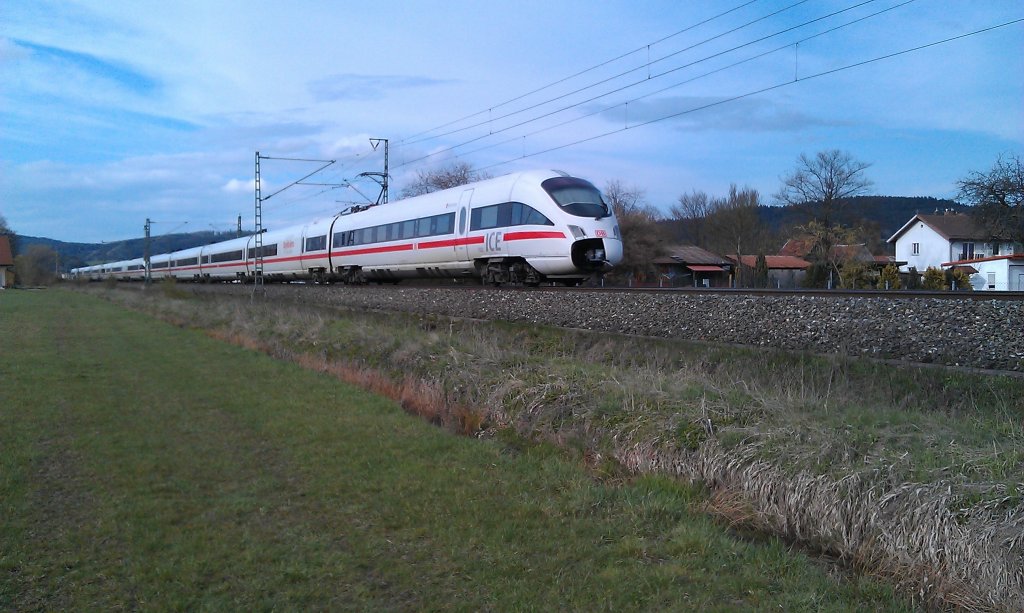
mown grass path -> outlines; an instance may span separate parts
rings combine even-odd
[[[171,326],[82,294],[54,291],[0,293],[0,610],[230,609],[429,610],[907,610],[883,584],[834,572],[774,540],[753,541],[736,536],[694,511],[703,494],[662,478],[645,478],[626,483],[597,483],[574,458],[547,446],[457,438],[406,414],[395,405],[323,376]]]

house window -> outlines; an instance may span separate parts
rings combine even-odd
[[[912,245],[912,254],[915,255],[920,255],[920,243],[914,242]]]
[[[998,242],[993,242],[991,245],[991,254],[992,256],[996,256],[1000,254],[1000,243]]]
[[[995,289],[996,285],[995,276],[996,276],[995,272],[987,272],[987,281],[988,289]]]
[[[962,246],[962,250],[959,259],[963,260],[974,259],[974,242],[965,242]]]

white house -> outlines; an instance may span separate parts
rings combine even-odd
[[[922,273],[929,267],[940,268],[958,267],[970,274],[973,287],[978,290],[1024,290],[1024,245],[1010,241],[995,239],[970,215],[949,212],[944,214],[916,215],[887,240],[895,245],[895,260],[907,263],[901,266],[901,271],[907,272],[911,267]]]
[[[1024,253],[1000,255],[990,257],[946,262],[942,264],[943,268],[958,268],[968,273],[974,290],[985,291],[1024,291]]]

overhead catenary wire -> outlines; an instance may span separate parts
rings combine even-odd
[[[635,67],[568,92],[494,118],[489,116],[488,120],[418,140],[402,140],[401,144],[410,145],[447,136],[486,125],[492,122],[507,118],[557,101],[638,71],[681,54],[775,16],[802,4],[810,0],[801,0],[773,12],[730,29],[668,54]],[[859,3],[846,8],[781,31],[767,37],[775,36],[865,5],[878,0],[864,0]],[[636,81],[636,84],[643,83],[661,74]],[[746,44],[754,44],[761,39]]]
[[[499,129],[495,129],[486,134],[429,153],[396,165],[403,166],[416,163],[511,130],[595,101],[610,95],[624,91],[656,79],[753,45],[862,6],[876,0],[869,0],[805,22],[704,57],[685,64],[585,99]],[[489,146],[463,153],[463,155],[484,150],[519,139],[523,136],[532,136],[579,120],[668,90],[723,71],[838,30],[904,6],[917,0],[906,0],[900,3],[799,40],[703,74],[595,112],[588,114]],[[634,72],[635,69],[620,74],[613,78]],[[583,91],[589,87],[576,90],[567,95]]]
[[[523,159],[592,141],[632,129],[649,125],[739,100],[806,81],[922,50],[1005,27],[1024,22],[1024,17],[952,37],[887,54],[809,75],[802,76],[766,87],[702,105],[689,109],[591,136],[520,156],[479,168],[480,171],[496,167]]]
[[[754,55],[735,62],[618,103],[587,113],[529,132],[502,141],[457,154],[463,156],[487,150],[505,144],[518,141],[523,138],[533,136],[571,124],[650,97],[756,60],[858,23],[909,4],[917,0],[906,0],[901,3],[847,22],[787,44]],[[577,105],[563,108],[540,117],[538,119],[552,115],[574,107],[594,101],[608,94],[621,92],[632,87],[628,85],[581,102]],[[482,139],[475,139],[423,156],[421,160],[448,151]],[[528,120],[494,132],[496,134],[530,123]],[[748,45],[741,45],[730,50],[735,50]],[[673,69],[661,74],[668,74],[678,69]],[[699,60],[686,66],[691,66],[700,62]],[[727,51],[715,55],[721,55]]]
[[[649,50],[652,45],[656,45],[718,19],[759,1],[760,0],[750,0],[739,5],[670,34],[627,52],[532,90],[491,106],[487,109],[479,111],[411,135],[395,144],[410,144],[408,140],[417,138],[435,130],[443,129],[469,119],[479,116],[555,86],[608,65],[642,51]],[[799,4],[809,0],[802,0]]]

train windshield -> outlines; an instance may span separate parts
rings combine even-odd
[[[591,217],[599,219],[610,215],[610,210],[607,204],[603,201],[600,191],[587,181],[578,178],[568,177],[555,177],[542,182],[543,189],[553,198],[560,208],[571,215],[582,217]]]

